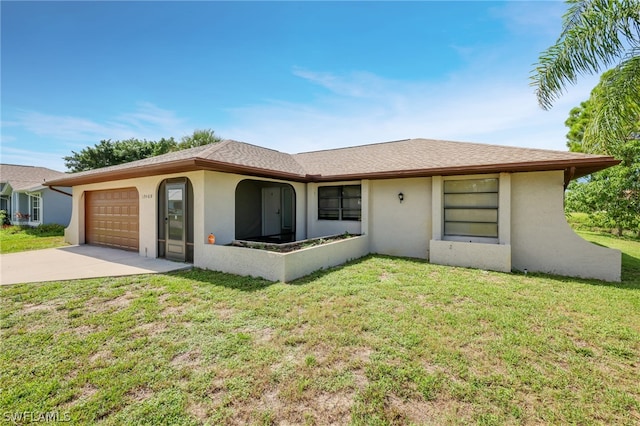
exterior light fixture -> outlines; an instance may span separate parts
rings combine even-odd
[[[401,191],[398,195],[398,196],[400,203],[402,203],[404,199],[404,195]]]

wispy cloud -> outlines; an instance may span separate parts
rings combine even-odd
[[[63,157],[70,154],[69,152],[63,152],[59,151],[53,152],[45,152],[26,149],[21,149],[3,145],[2,149],[1,162],[5,164],[28,165],[44,167],[60,171],[64,171],[65,169]]]
[[[510,1],[492,9],[492,14],[496,17],[502,19],[507,27],[514,33],[529,33],[533,32],[550,36],[556,37],[560,34],[561,26],[561,18],[567,9],[566,3],[559,1]]]
[[[569,110],[587,97],[595,81],[587,78],[577,87],[570,89],[550,112],[538,108],[534,94],[526,79],[509,78],[499,74],[485,81],[471,75],[458,75],[439,85],[421,81],[405,82],[390,80],[368,73],[353,73],[343,74],[295,69],[292,73],[328,91],[310,103],[273,102],[249,106],[231,111],[234,119],[232,124],[220,131],[231,137],[289,152],[297,152],[415,137],[435,138],[565,150],[564,125]]]
[[[113,139],[140,138],[153,139],[172,136],[179,137],[189,132],[186,119],[179,118],[175,112],[160,108],[150,103],[139,103],[134,111],[121,114],[115,117],[108,117],[101,121],[78,116],[48,114],[40,111],[20,111],[16,113],[14,118],[7,123],[7,127],[13,127],[40,136],[68,142],[78,142],[94,144],[103,139]]]
[[[188,120],[178,116],[176,112],[164,109],[146,101],[136,105],[135,110],[110,117],[106,117],[102,120],[78,116],[49,114],[41,111],[21,110],[14,113],[11,118],[2,122],[2,136],[1,161],[7,163],[37,165],[63,170],[64,166],[62,157],[87,146],[91,146],[104,139],[120,140],[132,138],[155,140],[165,137],[174,137],[179,138],[191,132]],[[42,154],[52,145],[67,148],[52,154]],[[49,145],[45,151],[38,143],[30,143],[30,141],[46,139]]]

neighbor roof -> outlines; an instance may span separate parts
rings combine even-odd
[[[62,178],[69,175],[48,168],[22,165],[0,164],[0,183],[8,183],[11,187],[13,191],[21,191],[39,188],[43,186],[45,180],[56,179]]]
[[[212,170],[306,182],[331,181],[351,179],[371,179],[481,173],[563,170],[572,178],[582,176],[618,164],[613,157],[578,153],[426,139],[409,139],[397,141],[303,153],[293,155],[245,143],[230,140],[109,167],[68,175],[64,178],[47,181],[48,185],[76,185],[152,175],[200,170]]]

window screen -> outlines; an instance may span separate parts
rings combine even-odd
[[[477,237],[498,238],[498,178],[489,178],[486,179],[452,180],[444,182],[444,236]]]
[[[322,220],[352,220],[357,221],[361,220],[361,185],[347,185],[345,186],[324,186],[318,188],[318,218]]]

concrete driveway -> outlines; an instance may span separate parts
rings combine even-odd
[[[162,273],[191,268],[190,264],[169,261],[164,259],[148,258],[138,255],[138,253],[108,248],[85,245],[81,245],[0,255],[0,285],[10,284],[53,281],[118,276],[154,273]]]

